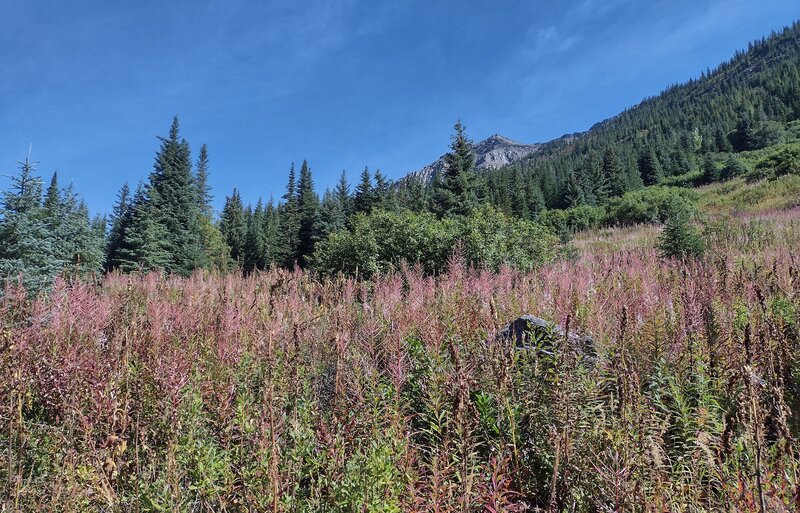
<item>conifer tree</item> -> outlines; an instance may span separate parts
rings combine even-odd
[[[201,147],[196,165],[195,179],[196,183],[198,207],[200,214],[211,218],[213,214],[211,205],[213,198],[210,192],[210,187],[208,183],[209,163],[207,145],[203,144]]]
[[[396,206],[392,192],[391,185],[392,187],[391,181],[384,176],[378,168],[374,175],[375,184],[374,193],[374,199],[375,207],[384,210],[394,210]]]
[[[691,214],[687,208],[676,205],[671,211],[670,216],[658,240],[657,247],[662,257],[683,259],[701,256],[705,249],[705,243],[700,237],[696,229],[691,223]]]
[[[106,271],[110,271],[119,267],[121,262],[121,253],[124,243],[126,231],[130,228],[132,213],[132,209],[129,184],[125,182],[117,196],[117,202],[114,207],[110,220],[110,228],[106,243],[106,257],[104,267]]]
[[[527,184],[526,199],[528,203],[528,218],[532,220],[536,220],[541,212],[545,209],[545,200],[541,189],[537,183],[530,179]]]
[[[339,204],[346,222],[346,221],[352,213],[353,208],[352,204],[352,200],[350,192],[350,186],[347,180],[346,172],[343,170],[339,180],[333,192],[338,203]]]
[[[586,204],[586,198],[583,189],[574,172],[570,172],[570,174],[566,186],[566,193],[565,193],[567,201],[569,207],[577,207]]]
[[[243,249],[243,268],[244,272],[249,274],[256,270],[260,270],[265,268],[265,250],[266,242],[264,236],[264,208],[260,197],[255,209],[246,213],[247,225],[245,239]]]
[[[720,178],[723,180],[728,180],[747,173],[747,169],[741,161],[735,154],[731,154],[726,161],[724,166],[720,173]]]
[[[44,204],[43,202],[44,214],[47,216],[53,216],[58,215],[58,207],[61,200],[58,182],[57,172],[53,172],[49,186],[45,194]]]
[[[146,272],[153,271],[166,271],[171,260],[170,247],[165,226],[160,221],[161,214],[153,208],[151,196],[152,191],[149,186],[139,183],[130,206],[131,214],[130,223],[124,232],[124,239],[119,252],[119,269],[125,272],[130,272],[141,270]]]
[[[440,217],[452,215],[469,215],[478,205],[477,187],[477,178],[474,167],[475,159],[472,149],[472,144],[466,136],[465,128],[459,120],[454,127],[455,131],[450,145],[451,150],[445,157],[445,167],[436,179],[433,193],[434,209]]]
[[[710,155],[706,155],[703,160],[702,167],[702,180],[704,184],[713,183],[719,181],[721,176],[720,171],[717,167],[716,163]]]
[[[198,194],[198,187],[193,174],[189,146],[185,139],[180,139],[178,118],[174,117],[168,138],[161,138],[161,147],[156,156],[153,171],[150,175],[148,196],[150,203],[143,207],[151,211],[146,216],[162,226],[166,235],[165,246],[167,257],[165,268],[167,272],[187,275],[203,264],[205,260],[200,239],[200,212]]]
[[[223,239],[228,246],[230,258],[235,266],[239,266],[243,265],[245,240],[247,233],[247,223],[244,209],[238,189],[234,189],[232,195],[227,198],[220,218],[219,229]]]
[[[285,194],[283,196],[284,201],[279,210],[279,237],[276,249],[277,252],[276,259],[280,266],[289,268],[293,267],[300,260],[299,245],[300,218],[295,169],[294,164],[292,164],[290,170]]]
[[[401,207],[416,212],[427,211],[429,208],[429,190],[421,180],[417,178],[409,177],[402,182],[398,192],[398,201]]]
[[[655,153],[652,149],[648,148],[643,151],[638,160],[638,167],[643,183],[647,186],[654,185],[661,181],[664,177],[663,169]]]
[[[272,198],[271,197],[265,209],[262,226],[264,245],[264,251],[263,260],[265,269],[276,263],[276,258],[278,257],[277,250],[279,239],[279,234],[280,224],[279,213]]]
[[[330,233],[340,230],[345,229],[347,225],[347,217],[341,202],[340,196],[335,192],[327,189],[323,196],[320,207],[320,240],[325,238]]]
[[[319,206],[320,208],[320,200],[314,189],[312,174],[307,162],[304,159],[300,172],[297,195],[299,219],[298,242],[298,263],[305,265],[313,253],[318,234],[320,219]]]
[[[41,198],[42,192],[41,178],[33,174],[35,164],[28,158],[23,162],[19,162],[19,173],[11,178],[11,188],[4,192],[0,206],[0,281],[22,279],[22,284],[29,293],[35,293],[47,287],[64,264],[55,253],[50,233],[43,218]]]
[[[609,147],[604,154],[602,166],[603,173],[609,185],[609,192],[611,196],[622,196],[627,190],[627,182],[623,166],[616,152],[613,147]]]
[[[353,207],[354,213],[369,213],[372,209],[375,203],[375,191],[372,184],[372,178],[368,168],[369,167],[365,167],[361,174],[359,183],[356,188],[353,199]]]

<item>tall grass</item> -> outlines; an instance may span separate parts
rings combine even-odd
[[[22,290],[9,290],[0,300],[0,511],[435,511],[797,511],[800,506],[798,445],[800,400],[800,266],[796,220],[772,228],[785,236],[747,235],[747,222],[719,241],[705,260],[685,263],[661,260],[647,247],[606,248],[529,273],[473,271],[454,258],[446,275],[433,279],[411,269],[365,281],[319,278],[300,271],[270,271],[245,278],[199,274],[186,279],[111,274],[99,284],[58,282],[49,296],[30,300]],[[598,359],[585,359],[565,340],[554,340],[553,354],[515,349],[493,337],[506,322],[528,311],[594,337]]]

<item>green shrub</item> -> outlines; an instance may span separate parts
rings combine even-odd
[[[341,272],[352,275],[369,276],[399,268],[402,262],[422,265],[426,273],[437,274],[446,270],[449,258],[458,245],[469,264],[477,266],[487,266],[496,269],[505,264],[521,269],[530,269],[553,257],[557,240],[550,231],[536,223],[507,216],[485,205],[469,217],[439,219],[429,213],[375,211],[368,215],[357,216],[350,230],[335,232],[319,244],[314,257],[316,269],[327,274]]]
[[[600,227],[604,222],[605,214],[603,208],[587,205],[583,205],[565,210],[547,210],[542,213],[539,218],[539,222],[546,227],[550,228],[555,234],[571,234],[576,232]]]
[[[779,152],[759,162],[756,167],[759,170],[771,170],[775,177],[790,174],[800,174],[800,146],[795,145],[784,148]]]
[[[665,222],[670,216],[675,208],[679,207],[689,211],[693,209],[691,201],[697,195],[689,190],[657,186],[627,193],[621,197],[612,199],[606,207],[606,214],[605,225],[621,226],[645,223],[652,223]]]

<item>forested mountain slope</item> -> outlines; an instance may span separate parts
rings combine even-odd
[[[672,86],[656,97],[650,98],[610,119],[600,122],[584,133],[543,144],[539,150],[520,162],[485,174],[487,194],[494,204],[513,214],[534,217],[543,207],[554,208],[601,204],[608,197],[660,182],[665,178],[698,170],[705,155],[759,149],[779,142],[785,137],[785,123],[800,118],[800,23],[749,45],[747,51],[738,51],[731,60],[683,84]]]

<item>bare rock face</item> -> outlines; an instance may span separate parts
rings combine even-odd
[[[497,169],[518,161],[540,150],[542,144],[525,144],[519,143],[500,135],[495,134],[488,138],[473,145],[473,151],[476,159],[475,166],[477,170]],[[408,174],[400,181],[420,180],[424,184],[429,184],[446,166],[444,155],[436,161],[417,171]]]

